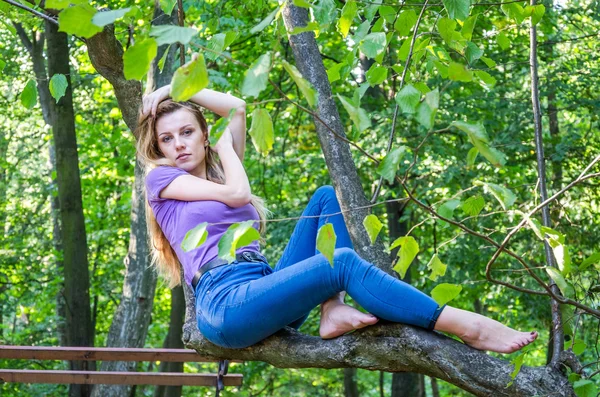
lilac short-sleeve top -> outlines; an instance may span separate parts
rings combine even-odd
[[[205,263],[217,257],[218,251],[218,241],[231,224],[252,219],[260,219],[255,207],[249,204],[237,208],[233,208],[219,201],[183,201],[160,198],[160,192],[179,176],[189,174],[184,170],[176,167],[166,166],[158,166],[148,173],[145,180],[147,197],[149,204],[160,227],[170,243],[183,267],[185,280],[189,285],[197,270]],[[182,251],[181,244],[187,232],[203,222],[208,222],[208,236],[206,241],[199,247],[188,252]],[[251,251],[260,253],[258,242],[255,241],[248,245],[237,249],[236,253]],[[258,222],[253,225],[258,229]]]

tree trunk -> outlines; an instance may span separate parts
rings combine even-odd
[[[66,34],[58,31],[58,26],[45,21],[45,29],[47,36],[48,75],[52,76],[59,73],[66,76],[68,86],[64,97],[57,103],[53,100],[49,100],[51,111],[52,127],[56,152],[57,179],[62,231],[62,239],[64,258],[64,291],[66,307],[66,341],[69,346],[94,346],[90,307],[89,286],[89,276],[86,235],[82,204],[72,93],[72,87],[70,79],[69,48]],[[91,389],[91,385],[70,385],[70,396],[89,396]],[[95,369],[95,362],[71,362],[71,369],[76,370]]]
[[[184,347],[182,339],[185,310],[185,299],[182,286],[179,286],[171,290],[171,308],[169,330],[162,347],[173,349],[180,349]],[[180,397],[182,392],[182,386],[157,386],[154,393],[154,397]],[[183,372],[183,363],[166,362],[162,362],[159,368],[159,372]]]
[[[359,397],[359,393],[356,378],[357,368],[343,368],[344,378],[344,397]]]
[[[144,347],[152,312],[157,279],[156,273],[149,263],[150,252],[145,211],[145,188],[144,184],[145,172],[136,160],[134,188],[132,195],[132,202],[130,243],[127,257],[125,259],[126,269],[121,300],[112,321],[107,340],[107,347]],[[159,72],[156,64],[168,46],[164,45],[160,47],[158,55],[153,64],[152,73],[149,74],[148,87],[150,91],[154,89],[169,83],[172,76],[172,54],[168,54],[163,73]],[[94,390],[93,397],[117,397],[129,395],[132,391],[132,386],[126,385],[99,385]],[[135,371],[137,366],[136,362],[102,362],[101,371]],[[171,19],[162,13],[159,3],[155,2],[154,24],[167,24]]]
[[[432,377],[431,379],[432,397],[440,397],[439,390],[438,386],[437,379]]]

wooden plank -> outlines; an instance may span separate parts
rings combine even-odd
[[[216,386],[217,374],[167,373],[148,373],[92,371],[15,370],[0,370],[0,382],[23,383],[79,384],[104,384],[137,385],[198,386]],[[224,386],[241,386],[243,376],[240,374],[223,375],[223,382]]]
[[[101,348],[79,347],[23,346],[10,346],[0,345],[0,359],[56,360],[99,361],[150,361],[173,362],[218,362],[218,359],[211,358],[198,355],[197,351],[186,349],[160,349],[138,348]],[[243,362],[239,360],[230,360],[230,362]]]

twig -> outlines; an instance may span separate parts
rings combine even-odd
[[[5,2],[14,6],[22,9],[29,12],[50,22],[53,23],[58,26],[58,21],[49,16],[38,11],[32,9],[24,5],[12,0],[2,0]]]

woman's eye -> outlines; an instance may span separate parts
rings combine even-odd
[[[190,130],[184,130],[184,132],[182,132],[186,135],[189,135],[193,132]]]
[[[166,137],[164,138],[163,139],[164,144],[165,143],[170,141],[171,138],[170,137]]]

